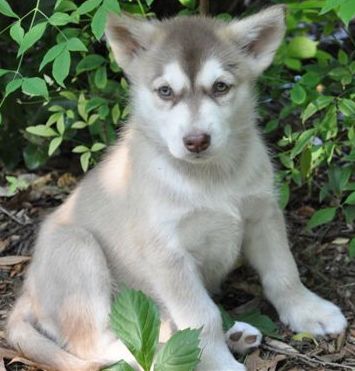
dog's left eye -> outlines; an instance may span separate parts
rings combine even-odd
[[[168,99],[172,98],[174,94],[172,88],[167,85],[166,85],[159,87],[157,91],[160,98],[164,99]]]
[[[226,94],[230,89],[230,85],[229,85],[222,81],[216,81],[213,86],[212,88],[212,92],[214,96],[218,96]]]

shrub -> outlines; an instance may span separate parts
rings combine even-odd
[[[0,82],[3,93],[0,105],[2,122],[0,126],[0,157],[8,169],[14,168],[22,159],[30,170],[41,166],[52,156],[71,153],[79,157],[84,172],[94,164],[106,147],[114,141],[119,130],[129,113],[127,102],[128,83],[102,40],[107,12],[119,13],[123,10],[143,16],[151,15],[151,7],[158,0],[87,0],[83,2],[71,0],[34,0],[30,2],[12,2],[13,10],[6,0],[0,0],[0,8],[5,24],[0,34],[0,43],[8,55],[1,61]],[[355,145],[354,60],[354,41],[351,36],[349,24],[355,13],[355,2],[351,0],[287,0],[288,9],[286,38],[279,50],[273,65],[259,81],[259,93],[261,104],[260,113],[263,131],[274,148],[278,165],[278,180],[280,184],[280,200],[282,207],[287,207],[292,191],[300,190],[316,210],[308,223],[309,230],[331,221],[337,216],[350,225],[355,220],[355,184],[354,179]],[[197,2],[193,0],[179,0],[180,14],[197,13]],[[220,12],[219,17],[227,20],[231,18],[216,1],[210,0],[210,7]],[[168,1],[169,7],[175,1]]]

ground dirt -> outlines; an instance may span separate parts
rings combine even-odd
[[[252,310],[258,308],[274,320],[279,327],[280,338],[265,337],[262,346],[247,356],[244,360],[250,370],[287,370],[291,371],[312,370],[355,370],[355,260],[348,257],[348,246],[350,238],[354,235],[354,230],[339,221],[320,229],[313,233],[305,231],[305,224],[314,210],[309,205],[298,202],[287,211],[289,233],[293,251],[298,263],[303,282],[311,289],[340,306],[348,319],[349,325],[347,332],[336,337],[314,339],[306,335],[294,338],[291,332],[278,321],[275,311],[262,297],[260,284],[254,272],[245,266],[239,267],[229,278],[223,287],[223,295],[219,299],[227,310],[238,313]],[[30,260],[33,243],[41,220],[66,197],[77,181],[71,174],[52,171],[47,173],[27,174],[20,174],[30,186],[26,189],[18,192],[11,197],[5,196],[8,191],[5,187],[0,187],[0,371],[9,370],[40,370],[35,365],[18,355],[9,351],[5,340],[4,325],[9,311],[21,286],[27,265]]]

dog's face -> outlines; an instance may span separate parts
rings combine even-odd
[[[132,82],[133,96],[133,111],[137,122],[148,136],[160,147],[166,149],[173,157],[190,162],[202,162],[228,154],[242,137],[243,129],[253,121],[254,107],[252,89],[252,85],[257,76],[271,63],[273,56],[284,34],[284,7],[276,6],[243,20],[226,23],[207,18],[197,17],[182,17],[160,22],[139,20],[127,17],[110,17],[106,34],[116,58]]]

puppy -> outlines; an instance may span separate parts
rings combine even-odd
[[[160,22],[113,16],[109,18],[106,35],[115,57],[131,81],[132,114],[123,138],[109,152],[104,161],[87,175],[70,197],[42,225],[22,292],[8,320],[8,342],[28,357],[57,370],[93,370],[121,359],[134,361],[125,346],[111,333],[108,322],[112,296],[123,285],[142,290],[158,302],[164,314],[177,329],[202,327],[201,339],[202,355],[198,370],[209,371],[242,371],[246,368],[235,360],[230,350],[244,352],[248,347],[247,337],[254,340],[252,346],[260,344],[261,335],[255,328],[238,322],[225,337],[218,308],[209,296],[233,268],[242,250],[247,259],[260,276],[266,296],[275,307],[282,321],[293,330],[322,335],[342,332],[347,322],[338,308],[305,288],[300,280],[296,265],[289,248],[283,215],[279,208],[274,187],[273,169],[267,151],[256,126],[254,83],[258,76],[269,66],[285,32],[284,6],[274,6],[247,18],[226,23],[214,19],[198,17],[179,17]],[[239,336],[228,336],[237,331]]]

